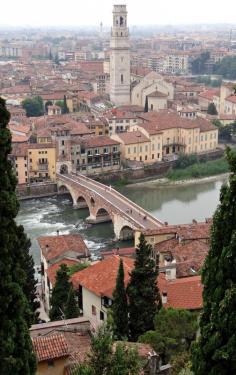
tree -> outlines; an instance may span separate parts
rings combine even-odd
[[[56,65],[60,65],[60,63],[58,53],[56,53],[54,57],[54,62]]]
[[[92,338],[91,347],[91,351],[88,355],[88,358],[85,364],[79,365],[73,373],[73,375],[139,375],[141,368],[141,362],[138,355],[136,348],[129,345],[127,343],[121,342],[114,343],[112,335],[107,325],[102,325],[99,329],[96,335]]]
[[[45,104],[45,112],[48,113],[48,106],[54,105],[53,104],[51,100],[48,100]]]
[[[144,111],[145,113],[148,112],[148,96],[146,96],[145,101]]]
[[[65,307],[65,315],[66,319],[68,319],[77,318],[79,315],[79,309],[78,304],[76,298],[75,292],[72,286],[71,285]]]
[[[213,115],[217,115],[218,113],[215,105],[212,101],[212,103],[209,103],[207,111],[208,114]]]
[[[124,281],[124,273],[123,262],[121,258],[120,262],[117,277],[116,283],[116,287],[113,293],[113,303],[112,307],[113,325],[113,332],[116,339],[121,340],[128,337],[128,308],[127,299]]]
[[[209,51],[204,51],[206,52],[202,52],[199,57],[193,60],[191,66],[192,64],[192,73],[195,74],[201,74],[205,73],[206,69],[206,65],[205,65],[208,60],[209,60],[210,56],[210,55]]]
[[[230,148],[226,148],[226,157],[230,166],[231,174],[229,178],[229,183],[221,188],[220,199],[220,203],[213,217],[213,222],[211,230],[210,250],[204,264],[202,272],[203,294],[203,310],[200,321],[200,338],[193,348],[192,355],[193,371],[195,375],[200,375],[207,374],[211,375],[219,374],[223,375],[236,373],[236,337],[235,335],[236,327],[236,231],[236,154]]]
[[[71,283],[69,282],[68,267],[64,264],[62,264],[57,272],[55,285],[52,291],[51,304],[51,308],[49,314],[50,320],[52,321],[57,320],[61,320],[62,318],[62,314],[65,314],[65,308],[71,286]]]
[[[32,351],[32,345],[28,329],[31,323],[32,315],[28,301],[23,290],[27,277],[21,261],[24,256],[24,249],[18,232],[23,230],[17,226],[14,220],[18,212],[19,206],[15,193],[16,183],[17,182],[12,170],[12,166],[8,158],[11,151],[11,137],[10,132],[7,128],[10,117],[10,115],[6,108],[5,101],[0,97],[0,273],[1,277],[0,290],[0,351],[1,373],[19,375],[23,374],[30,375],[35,373],[36,366],[35,357]]]
[[[197,316],[189,311],[181,309],[174,309],[170,308],[166,309],[162,308],[155,317],[154,322],[155,330],[144,333],[139,339],[140,342],[149,343],[154,349],[158,353],[159,353],[164,363],[167,363],[179,353],[185,353],[189,351],[191,344],[195,339],[196,334],[197,330]]]
[[[150,244],[147,243],[143,234],[141,234],[139,240],[139,244],[136,250],[136,256],[134,268],[131,273],[129,282],[127,288],[127,294],[129,302],[129,326],[130,338],[132,341],[136,341],[140,335],[154,328],[154,324],[153,322],[155,315],[161,306],[160,294],[157,285],[158,270],[153,259],[151,259],[151,252],[152,248]]]
[[[224,78],[232,80],[235,80],[236,78],[236,56],[226,56],[228,57],[224,57],[220,62],[216,64],[214,69],[214,73],[218,75],[222,75],[223,77]]]
[[[22,103],[23,108],[26,110],[26,115],[29,117],[37,117],[43,115],[44,111],[43,105],[43,101],[41,97],[40,96],[36,96],[33,98],[26,98]]]
[[[69,113],[69,109],[67,105],[67,100],[65,95],[64,94],[63,102],[63,106],[62,113],[65,114]]]

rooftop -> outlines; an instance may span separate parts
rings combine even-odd
[[[47,360],[59,358],[69,356],[69,349],[65,338],[63,334],[53,334],[55,335],[46,336],[42,336],[34,337],[32,340],[33,345],[33,349],[36,354],[36,355],[38,362],[47,361]]]

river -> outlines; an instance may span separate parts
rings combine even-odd
[[[73,209],[69,197],[48,197],[50,198],[33,199],[25,201],[21,201],[20,210],[17,218],[17,222],[25,227],[25,230],[31,240],[32,244],[31,250],[36,264],[39,264],[40,260],[39,248],[36,237],[55,234],[58,229],[60,234],[77,233],[81,234],[92,253],[98,254],[101,249],[128,246],[130,242],[122,243],[114,242],[114,234],[111,222],[92,226],[87,226],[84,220],[88,215],[88,209]],[[161,186],[152,182],[147,182],[144,184],[131,185],[126,187],[120,188],[119,191],[133,201],[141,206],[163,222],[165,221],[170,224],[185,223],[189,223],[194,219],[201,221],[212,216],[219,201],[219,192],[222,184],[226,178],[220,177],[215,181],[206,181],[195,184],[187,185],[165,185]]]

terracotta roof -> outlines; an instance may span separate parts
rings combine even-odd
[[[137,112],[141,113],[144,112],[144,108],[142,106],[134,105],[123,105],[119,107],[118,108],[118,109],[125,112],[129,112],[133,113]]]
[[[152,93],[148,94],[148,97],[157,97],[164,98],[168,97],[168,95],[159,91],[153,91]]]
[[[117,255],[112,255],[97,263],[84,270],[77,272],[72,275],[71,280],[75,288],[78,288],[80,285],[89,290],[95,294],[99,296],[106,296],[112,298],[113,290],[115,289],[117,273],[118,271],[120,260],[121,259],[123,260],[125,280],[125,284],[127,285],[129,279],[129,275],[134,265],[134,260],[130,258],[126,257],[120,257]]]
[[[54,265],[49,266],[47,270],[46,271],[47,275],[49,280],[53,287],[55,284],[55,283],[57,272],[61,265],[64,264],[68,266],[69,267],[75,264],[77,264],[80,262],[77,260],[73,259],[63,258],[53,264]]]
[[[219,96],[220,92],[220,89],[216,89],[218,88],[214,89],[210,89],[203,92],[199,93],[199,97],[206,99],[210,101],[213,101],[213,97],[215,96]]]
[[[143,134],[142,132],[138,131],[134,131],[130,132],[118,133],[117,136],[121,139],[121,143],[126,144],[124,145],[132,144],[136,144],[146,142],[150,142],[150,139]]]
[[[144,231],[145,236],[146,235],[151,235],[172,234],[177,234],[183,239],[202,239],[209,238],[210,236],[210,229],[212,221],[212,220],[208,219],[207,222],[203,222],[188,224],[168,225],[158,228]]]
[[[165,308],[169,307],[182,309],[195,310],[201,309],[203,304],[202,295],[203,287],[201,283],[201,276],[193,276],[169,281],[165,279],[165,275],[160,274],[158,281],[159,288],[161,293],[166,292],[167,294],[167,303],[163,304]]]
[[[29,137],[24,135],[17,135],[13,133],[12,136],[12,143],[27,143],[29,141]]]
[[[23,135],[25,135],[30,132],[30,126],[26,125],[22,125],[11,123],[9,125],[9,129],[10,129],[12,133],[16,134],[15,132],[23,133]]]
[[[77,361],[80,363],[84,362],[87,358],[88,353],[90,352],[91,342],[91,338],[88,332],[73,332],[65,331],[63,334],[65,338],[68,348],[70,355],[70,359],[73,361]]]
[[[56,147],[55,143],[32,143],[28,145],[28,149],[30,150],[31,149],[41,149],[56,148]]]
[[[87,138],[83,140],[82,141],[86,148],[99,147],[114,145],[119,145],[120,143],[114,140],[107,136],[93,136],[95,137]]]
[[[236,104],[236,95],[232,95],[228,96],[225,100],[226,101],[228,101],[234,104]]]
[[[28,152],[28,147],[29,145],[24,143],[20,143],[18,144],[13,144],[12,147],[11,155],[18,156],[16,157],[25,156],[23,157],[27,156]]]
[[[38,362],[47,361],[47,360],[59,358],[69,356],[69,351],[67,343],[65,338],[63,334],[57,334],[48,336],[41,337],[43,336],[34,337],[32,340],[33,345],[33,349],[36,354]]]
[[[105,251],[101,251],[100,254],[103,258],[113,255],[126,256],[130,256],[135,255],[136,249],[135,251],[135,247],[131,247],[127,248],[118,248],[110,250]]]
[[[73,252],[77,253],[79,257],[84,257],[89,255],[89,251],[85,243],[82,238],[79,234],[70,234],[66,235],[60,235],[40,237],[38,239],[39,244],[42,252],[47,261],[50,261],[55,258],[65,255],[66,253]]]

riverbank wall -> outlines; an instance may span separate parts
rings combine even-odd
[[[135,182],[151,180],[159,178],[165,177],[166,173],[173,167],[175,161],[167,161],[165,162],[160,162],[150,165],[146,165],[139,168],[129,168],[118,171],[112,172],[108,172],[98,175],[88,176],[102,183],[107,184],[126,185]],[[20,200],[30,199],[34,198],[52,196],[57,194],[57,184],[52,182],[44,182],[40,183],[28,184],[17,185],[17,195]],[[214,160],[218,159],[222,157],[224,153],[224,149],[217,149],[217,150],[210,152],[206,154],[199,154],[198,156],[200,160]]]

